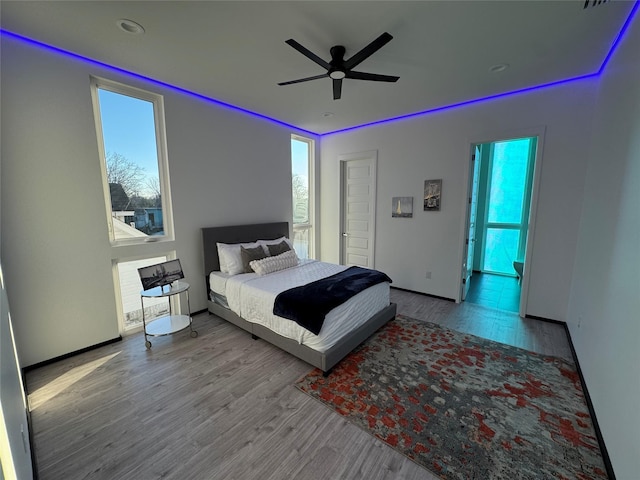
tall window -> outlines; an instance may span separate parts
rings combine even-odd
[[[300,258],[311,258],[315,257],[314,227],[314,190],[313,186],[314,168],[314,140],[292,135],[291,142],[292,191],[293,211],[293,241],[295,250]]]
[[[161,96],[117,83],[93,78],[91,86],[103,178],[105,203],[111,244],[115,247],[112,251],[114,278],[121,332],[126,334],[140,329],[142,324],[142,306],[139,293],[143,289],[136,269],[162,262],[175,257],[175,252],[160,252],[157,246],[151,248],[150,240],[173,239],[173,230],[165,136],[163,104]],[[154,299],[145,303],[146,318],[153,318],[168,311],[168,301],[164,299]],[[165,243],[168,250],[172,243]]]
[[[92,91],[96,112],[96,121],[98,128],[98,139],[102,146],[101,155],[110,238],[114,244],[138,243],[146,241],[151,236],[159,238],[172,237],[172,229],[164,134],[164,119],[161,96],[111,82],[94,79],[92,83]]]
[[[487,195],[484,248],[484,271],[514,275],[513,261],[522,261],[525,251],[529,212],[529,202],[536,143],[535,137],[493,143],[493,151],[489,165],[489,184]]]

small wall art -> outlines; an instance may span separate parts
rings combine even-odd
[[[441,201],[442,179],[438,179],[434,180],[425,180],[424,191],[424,211],[439,211],[441,207]]]
[[[397,218],[413,218],[413,197],[392,197],[392,217]]]

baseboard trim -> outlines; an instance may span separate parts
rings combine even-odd
[[[558,320],[537,316],[527,314],[525,317],[526,318],[542,321],[547,323],[551,323],[566,326],[566,322]]]
[[[38,368],[81,354],[104,346],[112,344],[117,342],[122,341],[122,336],[119,335],[118,337],[93,345],[84,348],[56,357],[22,368],[24,374],[25,373]]]
[[[429,297],[447,301],[454,302],[455,304],[455,299],[453,299],[446,297],[439,296],[427,293],[415,291],[408,289],[392,286],[389,288],[393,289],[406,292]]]
[[[122,341],[122,337],[120,334],[118,337],[93,345],[47,360],[22,368],[22,370],[24,373],[71,357],[80,354],[117,342]],[[190,315],[193,316],[207,312],[208,311],[206,308],[191,313]]]
[[[526,315],[527,318],[560,325],[564,327],[566,337],[570,347],[572,357],[584,392],[585,400],[593,424],[596,437],[603,459],[609,480],[615,480],[615,476],[612,465],[597,419],[594,407],[589,394],[587,385],[581,369],[580,365],[567,322],[531,315]]]
[[[594,428],[599,447],[602,454],[605,467],[609,480],[616,480],[616,477],[613,468],[597,419],[593,404],[590,397],[585,379],[582,372],[574,346],[569,328],[567,322],[553,322],[563,324],[565,329],[565,333],[569,343],[572,356],[584,391],[585,399],[587,406]]]

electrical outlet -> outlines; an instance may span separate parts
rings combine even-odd
[[[432,272],[430,271],[426,271],[426,279],[431,279],[432,277]]]

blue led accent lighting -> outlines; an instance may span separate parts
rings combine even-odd
[[[117,67],[56,47],[31,39],[0,28],[0,34],[58,53],[110,70],[137,78],[147,82],[233,110],[246,114],[302,132],[315,136],[321,137],[387,123],[435,113],[483,102],[489,101],[508,96],[516,95],[600,76],[604,70],[634,18],[640,6],[640,0],[635,0],[631,11],[597,72],[539,85],[447,105],[376,121],[323,133],[312,132],[265,115],[254,112],[180,87]]]
[[[507,96],[515,95],[568,83],[574,82],[600,76],[608,63],[634,18],[640,5],[640,0],[635,0],[634,5],[598,71],[593,73],[579,76],[535,86],[466,101],[404,115],[367,123],[333,131],[322,134],[319,136],[331,135],[345,132],[357,129],[378,125],[447,110],[496,99]]]
[[[430,109],[372,122],[324,133],[322,136],[329,135],[372,126],[411,118],[448,110],[505,97],[542,89],[599,76],[597,72],[567,79],[553,82],[545,84],[516,90],[488,96]]]
[[[640,5],[640,1],[635,0],[634,5],[625,23],[618,34],[609,51],[607,55],[601,65],[600,69],[598,70],[598,74],[602,73],[616,49],[619,43],[628,29],[634,18]]]
[[[0,29],[0,34],[44,49],[95,65],[102,68],[126,75],[190,96],[215,104],[219,106],[239,112],[289,128],[312,135],[317,136],[318,134],[259,113],[254,112],[192,91],[121,68],[117,67],[53,46],[44,43],[9,31],[4,29]]]

